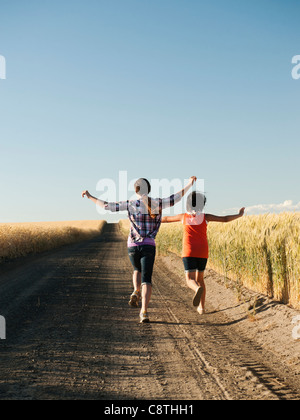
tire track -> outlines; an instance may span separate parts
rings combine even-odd
[[[299,399],[299,391],[286,381],[287,378],[282,378],[276,370],[281,361],[268,354],[267,351],[250,342],[239,334],[238,330],[222,315],[215,313],[214,309],[210,308],[211,315],[200,317],[191,304],[192,293],[182,287],[182,280],[172,273],[160,262],[157,267],[161,279],[171,278],[173,282],[157,281],[156,288],[171,316],[188,341],[191,353],[200,359],[215,382],[222,392],[225,399],[263,399],[288,400]],[[272,366],[265,361],[272,359]],[[168,300],[168,296],[173,296],[173,300]],[[190,325],[185,321],[190,320]]]
[[[211,366],[199,349],[198,345],[194,342],[190,334],[182,324],[170,307],[168,307],[167,303],[158,287],[157,289],[159,294],[164,302],[165,300],[166,307],[170,315],[178,325],[182,333],[187,339],[187,347],[190,351],[191,357],[195,359],[195,361],[200,362],[200,365],[198,362],[199,373],[201,374],[205,371],[215,383],[219,389],[223,400],[233,400],[221,382],[219,377],[216,373],[216,368]]]

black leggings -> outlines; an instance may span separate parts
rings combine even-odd
[[[139,271],[142,275],[142,284],[152,284],[152,276],[156,253],[156,247],[151,245],[143,245],[139,246],[128,247],[128,251],[129,257],[135,271]]]

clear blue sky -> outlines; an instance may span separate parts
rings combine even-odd
[[[294,205],[300,202],[299,127],[300,103],[300,81],[292,78],[292,57],[300,54],[300,4],[298,0],[206,0],[42,0],[2,0],[0,20],[0,54],[6,58],[7,80],[0,80],[0,222],[94,219],[99,216],[91,203],[81,199],[80,194],[84,188],[97,195],[96,184],[102,178],[118,179],[119,170],[127,171],[130,180],[138,177],[184,179],[192,175],[204,178],[209,211],[219,213],[234,207],[279,204],[291,199]]]

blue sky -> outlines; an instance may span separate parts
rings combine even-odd
[[[5,56],[7,80],[0,80],[0,222],[12,222],[93,219],[99,217],[93,205],[81,199],[80,194],[84,188],[97,196],[96,185],[100,179],[111,178],[117,182],[120,171],[127,171],[129,180],[141,177],[152,179],[185,179],[194,174],[204,179],[208,202],[207,211],[218,213],[245,205],[259,212],[263,203],[269,211],[298,209],[300,172],[299,151],[300,80],[292,79],[292,57],[300,54],[299,0],[244,0],[129,0],[47,1],[2,0],[0,20],[0,55]]]

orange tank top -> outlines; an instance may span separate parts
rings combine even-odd
[[[204,213],[199,214],[195,215],[187,214],[184,215],[183,224],[184,229],[183,238],[183,252],[182,256],[183,258],[187,257],[202,258],[208,259],[209,253],[208,241],[207,236],[207,224]]]

